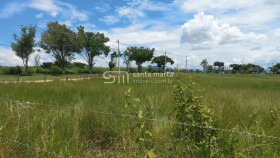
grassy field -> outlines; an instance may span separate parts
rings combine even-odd
[[[40,83],[0,84],[0,98],[47,104],[51,106],[33,104],[29,105],[0,100],[0,137],[9,139],[40,148],[41,151],[0,139],[0,157],[58,157],[43,151],[47,151],[66,157],[144,157],[146,151],[143,143],[134,141],[139,133],[133,126],[138,119],[111,114],[113,113],[130,115],[130,113],[125,107],[125,91],[132,87],[133,96],[139,98],[142,104],[149,106],[155,118],[161,120],[177,121],[174,110],[175,104],[174,97],[175,85],[179,80],[184,81],[191,77],[196,83],[196,89],[205,89],[204,95],[209,101],[215,117],[215,127],[275,136],[280,137],[280,76],[258,75],[225,75],[203,74],[180,74],[173,77],[173,83],[143,84],[130,82],[129,84],[104,84],[104,78],[93,78],[89,80],[62,82],[57,80],[49,83]],[[280,157],[280,140],[217,131],[218,146],[209,146],[209,154],[199,154],[199,149],[191,149],[188,141],[174,137],[174,128],[178,125],[156,121],[145,120],[149,125],[149,129],[153,135],[152,143],[154,148],[154,153],[159,157]]]

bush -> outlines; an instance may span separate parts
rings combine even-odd
[[[29,67],[28,70],[28,74],[31,75],[35,73],[36,73],[36,68],[32,67]]]
[[[20,66],[16,66],[14,67],[10,67],[9,72],[9,74],[15,74],[13,75],[22,74],[22,72],[23,72],[21,67]]]
[[[51,73],[50,69],[43,68],[41,67],[37,67],[36,69],[36,73]]]
[[[151,73],[155,72],[154,68],[150,65],[147,67],[147,72]]]
[[[62,73],[61,67],[60,69],[58,66],[52,66],[51,68],[51,72],[55,74]]]
[[[74,61],[73,66],[78,68],[81,69],[85,69],[87,65],[83,63],[79,62],[75,62]]]
[[[67,61],[66,60],[65,67],[68,68],[73,68],[73,64]],[[55,60],[54,65],[61,68],[62,66],[61,67],[61,62],[57,61],[56,62]]]
[[[43,68],[47,69],[51,69],[52,65],[53,66],[55,65],[51,62],[42,62],[44,63],[40,66]]]
[[[175,106],[176,118],[178,122],[185,123],[184,125],[178,126],[174,128],[174,134],[176,138],[181,138],[183,142],[186,142],[188,152],[193,154],[199,157],[212,157],[215,152],[216,148],[213,147],[217,146],[217,134],[213,131],[203,128],[198,128],[202,126],[205,127],[213,127],[214,123],[214,115],[209,105],[209,101],[206,100],[201,90],[195,90],[195,83],[189,80],[186,84],[180,83],[176,86],[175,97]],[[211,151],[209,151],[209,146],[212,145]]]
[[[5,74],[3,69],[1,65],[0,67],[0,75],[4,75]]]

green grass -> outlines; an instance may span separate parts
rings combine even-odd
[[[136,120],[129,118],[69,109],[67,108],[92,109],[107,112],[129,114],[125,108],[125,99],[124,92],[132,86],[134,96],[141,99],[145,104],[154,106],[155,117],[159,119],[176,121],[175,115],[173,111],[175,105],[173,93],[175,84],[178,79],[185,80],[191,75],[199,88],[205,89],[205,96],[212,101],[211,107],[214,112],[216,120],[216,126],[220,128],[233,129],[280,137],[280,113],[276,111],[277,118],[271,119],[271,111],[275,108],[280,108],[280,76],[258,75],[230,75],[194,74],[188,75],[182,74],[174,78],[174,84],[138,84],[130,82],[130,84],[104,84],[104,78],[93,78],[89,80],[62,82],[40,83],[0,84],[0,94],[1,98],[49,104],[55,107],[33,105],[29,108],[13,103],[0,101],[0,136],[11,139],[17,138],[17,141],[25,143],[68,157],[143,157],[143,146],[134,142],[135,138],[131,125]],[[280,157],[280,141],[267,138],[262,138],[219,132],[219,156],[224,157]],[[155,152],[158,157],[191,157],[184,142],[176,140],[172,135],[173,125],[160,122],[153,122],[152,132],[155,137]],[[49,154],[30,149],[26,147],[7,142],[0,139],[0,157],[52,157]],[[237,138],[238,141],[235,154],[228,151],[231,138]],[[30,128],[28,137],[28,123]],[[18,112],[20,116],[20,123],[18,117]],[[18,123],[20,127],[17,133]],[[254,120],[258,124],[253,124]]]

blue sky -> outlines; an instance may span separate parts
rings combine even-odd
[[[10,48],[10,44],[13,40],[13,33],[19,33],[20,26],[32,24],[38,26],[37,35],[36,39],[40,40],[40,35],[46,28],[47,21],[58,21],[65,24],[74,30],[80,25],[84,25],[87,31],[102,32],[112,40],[108,44],[113,50],[117,48],[116,40],[120,39],[122,52],[128,45],[152,47],[156,49],[156,55],[160,55],[167,50],[167,55],[175,60],[175,65],[184,68],[186,55],[188,58],[190,68],[200,68],[199,63],[206,57],[211,65],[215,61],[224,61],[227,65],[231,63],[252,63],[261,65],[267,67],[280,61],[280,0],[225,0],[221,1],[209,0],[121,0],[82,0],[4,0],[0,0],[1,9],[0,14],[0,65],[22,65],[20,59],[16,57]],[[36,52],[34,55],[39,53],[42,58],[41,62],[54,60],[49,56],[42,52]],[[96,66],[106,66],[102,58],[97,58]],[[78,56],[75,61],[79,61],[83,62],[82,58]],[[33,55],[29,64],[33,65]]]

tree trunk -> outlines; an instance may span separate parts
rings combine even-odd
[[[25,75],[28,75],[28,65],[25,65]]]
[[[28,75],[28,59],[24,60],[23,58],[23,62],[25,69],[25,75]]]
[[[65,72],[65,67],[64,63],[61,65],[62,69],[62,74],[65,74],[66,70]]]
[[[89,63],[89,73],[93,73],[93,64],[91,63]]]
[[[142,67],[141,64],[137,64],[138,66],[138,72],[140,73],[142,71]]]

